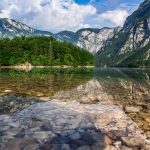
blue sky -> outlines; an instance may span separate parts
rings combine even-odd
[[[89,0],[76,0],[74,1],[80,4],[87,4],[91,1]]]
[[[122,0],[31,0],[0,0],[0,18],[4,18],[4,17],[16,19],[17,20],[27,24],[32,27],[43,30],[45,30],[53,32],[58,32],[64,30],[68,30],[75,31],[81,28],[86,28],[90,27],[93,28],[112,27],[121,26],[123,25],[126,18],[134,11],[135,11],[143,0],[128,0],[130,1]]]
[[[99,8],[97,9],[101,12],[108,10],[113,10],[119,8],[117,7],[122,7],[123,4],[127,6],[125,7],[124,8],[130,12],[132,12],[136,9],[134,8],[140,5],[139,4],[143,2],[143,0],[128,0],[130,1],[124,0],[75,0],[75,2],[82,5],[86,5],[90,3],[92,5],[97,8]]]

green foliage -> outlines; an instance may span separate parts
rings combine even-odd
[[[0,42],[0,65],[14,65],[21,64],[27,62],[28,62],[35,66],[41,65],[48,66],[60,65],[77,66],[93,65],[94,60],[94,56],[88,52],[78,47],[73,45],[66,42],[62,43],[51,37],[26,37],[18,38],[20,37],[16,37],[12,40],[8,39],[1,39]]]

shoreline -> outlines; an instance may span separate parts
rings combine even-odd
[[[19,65],[17,66],[0,66],[0,69],[18,69],[23,70],[34,69],[38,68],[36,69],[52,68],[56,68],[57,69],[62,68],[66,69],[64,68],[99,68],[96,66],[68,66],[64,65],[60,66],[31,66],[33,65],[29,66],[23,66]],[[130,68],[130,67],[127,69],[150,69],[150,68],[144,67],[136,67]],[[128,67],[106,67],[109,68],[114,68],[123,69]],[[104,68],[107,69],[105,67],[98,67],[100,68]]]
[[[51,68],[56,68],[57,69],[62,68],[66,69],[64,68],[93,68],[96,66],[76,66],[78,67],[72,66],[64,66],[66,65],[60,66],[23,66],[19,65],[21,66],[0,66],[0,69],[20,69],[24,70],[28,69],[26,70],[31,69],[38,69]]]

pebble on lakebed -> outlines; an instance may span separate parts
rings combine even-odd
[[[126,106],[125,108],[125,112],[130,113],[138,113],[141,109],[141,107],[140,106],[134,107],[136,106]]]
[[[132,121],[125,113],[122,107],[116,105],[110,104],[104,104],[100,103],[94,104],[82,104],[76,101],[71,101],[63,102],[60,100],[50,100],[52,101],[34,104],[27,108],[19,112],[17,112],[11,115],[0,115],[0,146],[2,150],[12,150],[12,148],[15,150],[80,150],[134,150],[138,149],[149,150],[150,142],[143,134],[142,130],[138,128],[137,124]]]

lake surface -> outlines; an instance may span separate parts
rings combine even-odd
[[[56,100],[59,100],[61,104],[62,102],[72,106],[71,104],[75,101],[78,102],[78,107],[83,106],[82,110],[84,110],[84,105],[88,107],[89,110],[101,104],[104,105],[111,105],[114,107],[118,106],[122,108],[125,113],[135,122],[137,123],[138,127],[142,129],[149,137],[150,135],[150,95],[150,69],[128,69],[124,68],[120,69],[116,68],[108,68],[104,69],[100,68],[94,69],[79,69],[34,69],[29,72],[22,71],[16,70],[0,69],[0,116],[7,115],[11,115],[21,113],[25,110],[33,106],[40,108],[40,103],[45,108],[45,101],[51,103]],[[52,106],[50,103],[50,109]],[[57,104],[60,103],[56,101]],[[74,107],[77,105],[75,103]],[[34,113],[34,110],[31,111]]]
[[[85,84],[91,80],[97,80],[102,87],[104,92],[106,92],[114,102],[119,102],[125,104],[129,104],[144,103],[148,103],[150,100],[150,69],[125,69],[110,68],[106,69],[60,69],[62,70],[56,69],[35,69],[29,72],[20,71],[14,70],[0,70],[0,95],[8,95],[12,94],[20,96],[46,97],[52,97],[57,93],[61,91],[68,91],[77,87]]]

